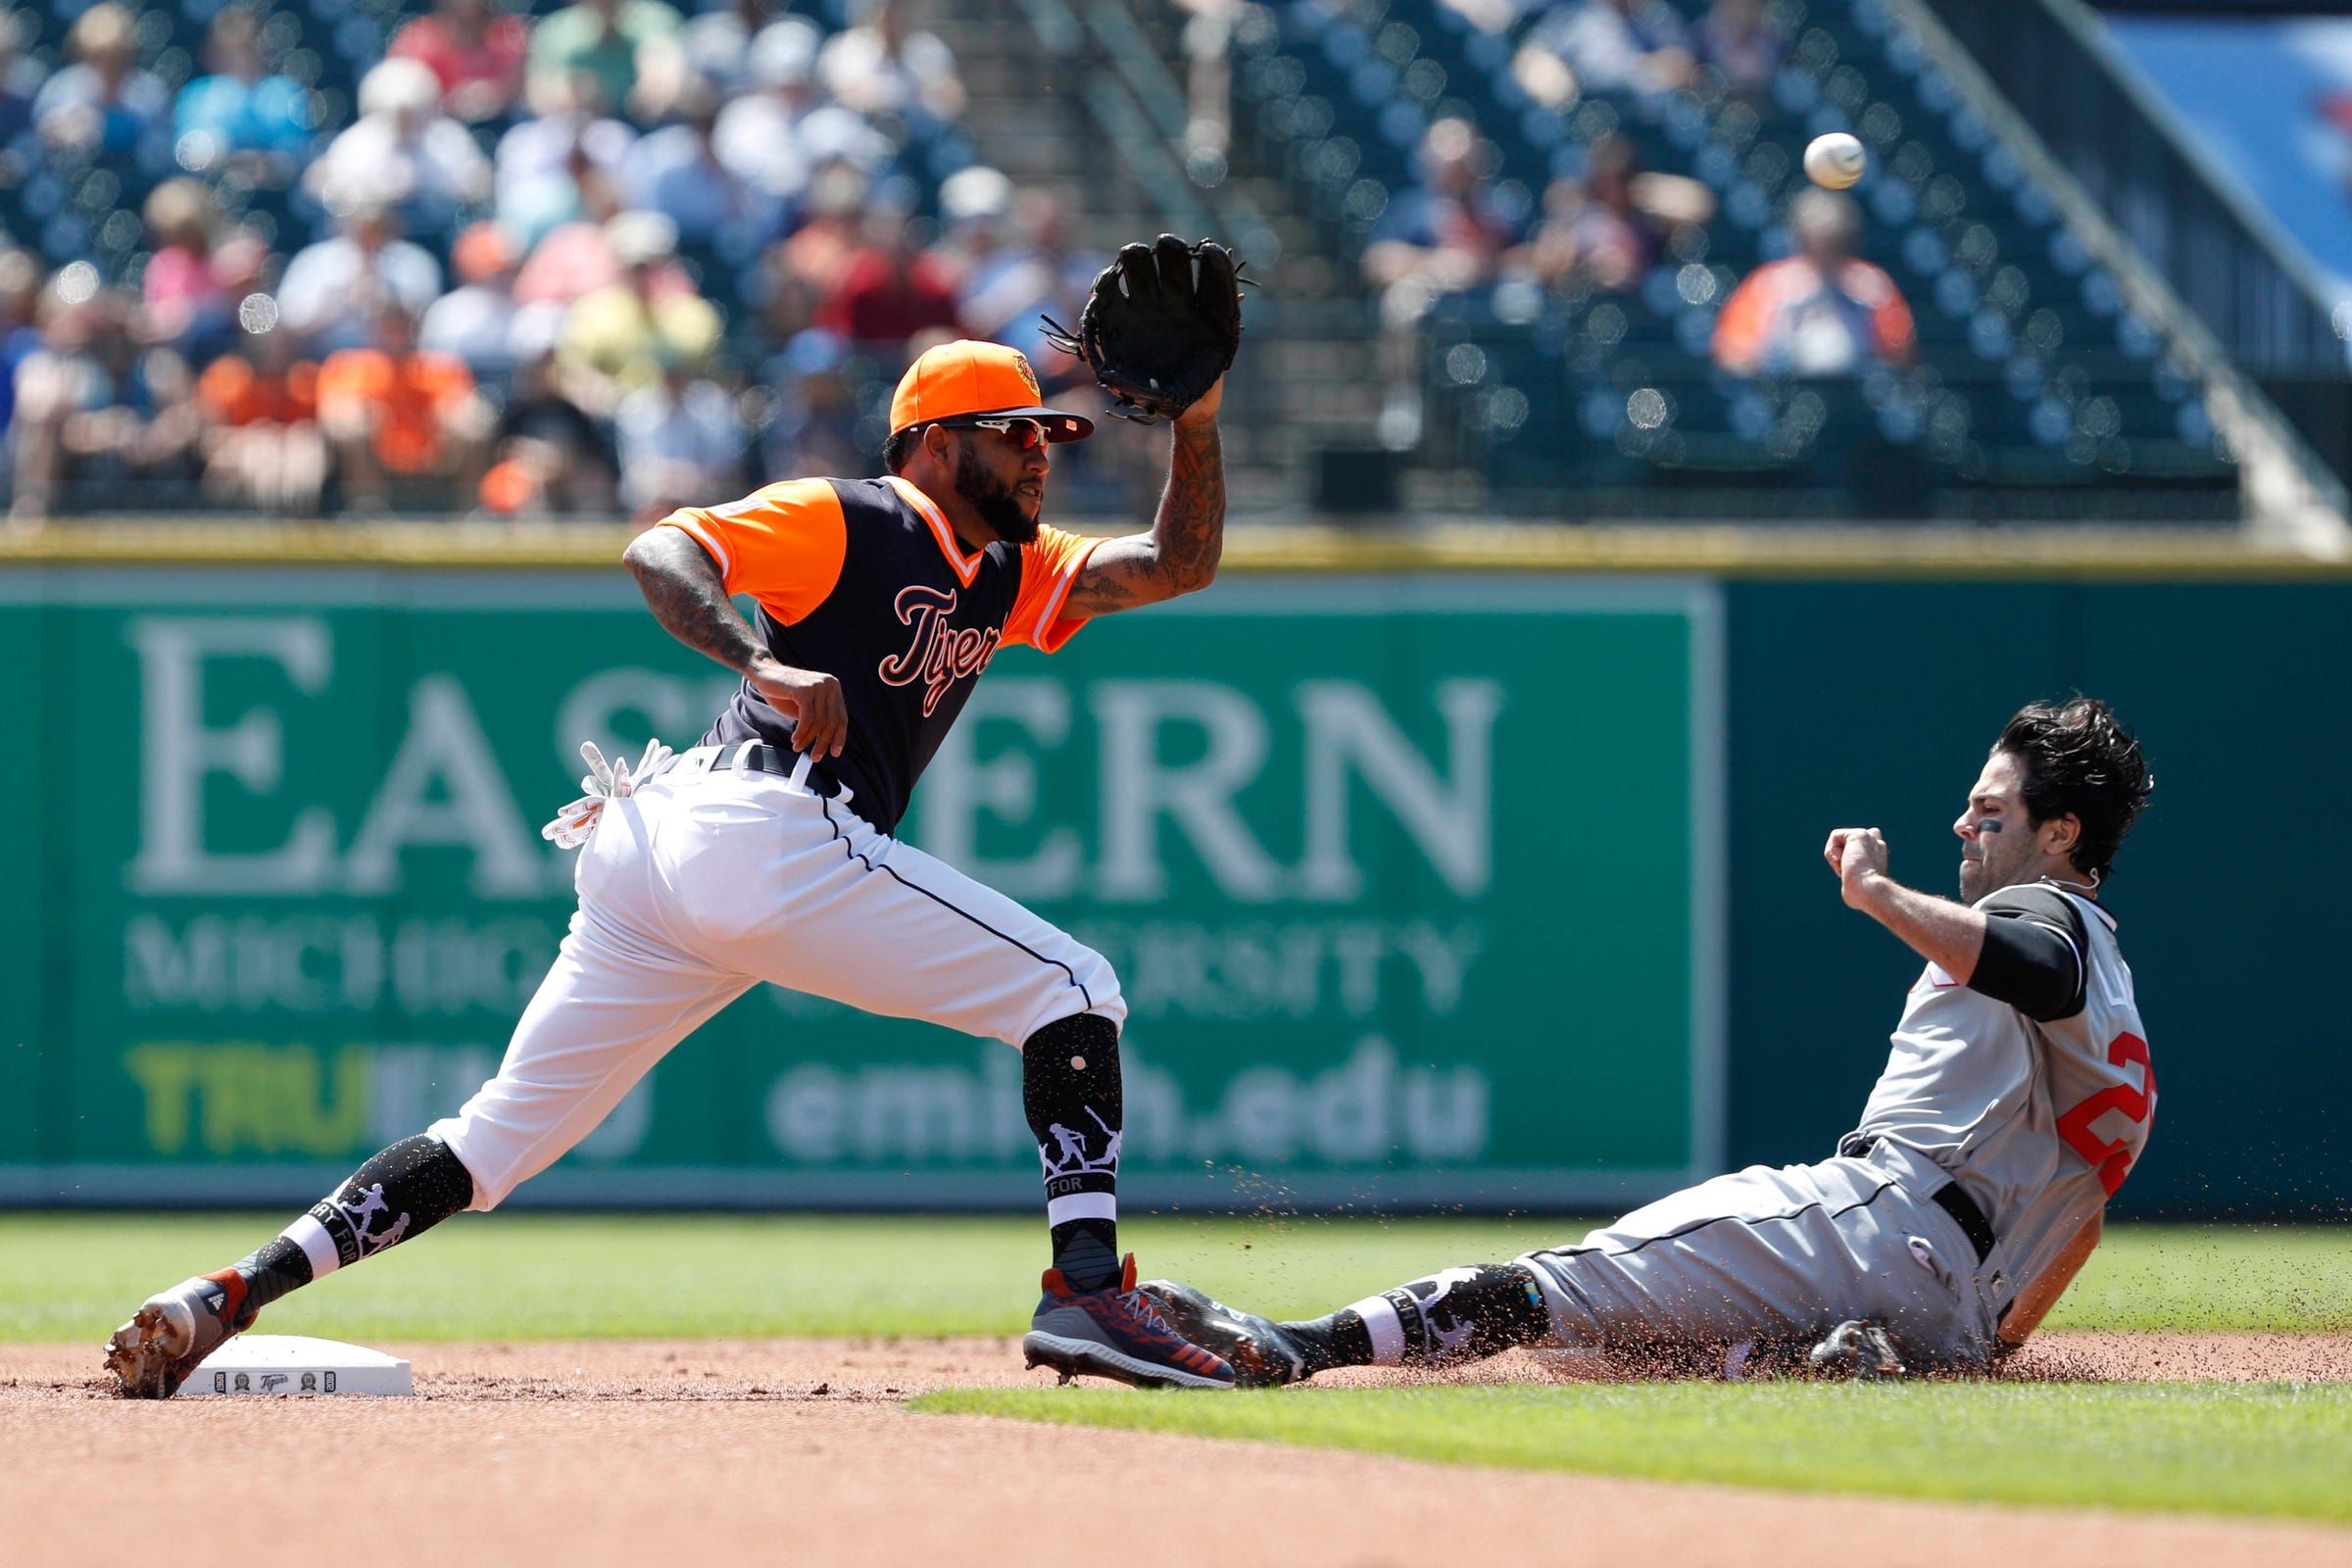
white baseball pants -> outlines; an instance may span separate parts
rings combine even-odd
[[[1042,1025],[1087,1011],[1123,1023],[1126,1006],[1108,962],[1025,907],[863,821],[843,798],[829,801],[797,782],[759,771],[710,770],[710,749],[697,749],[635,794],[608,802],[574,871],[579,904],[557,959],[518,1023],[498,1073],[455,1114],[428,1129],[451,1148],[475,1180],[474,1210],[489,1210],[591,1132],[669,1049],[757,983],[769,983],[889,1016],[919,1018],[1017,1047]]]
[[[1994,1301],[1965,1232],[1929,1195],[1950,1178],[1924,1156],[1883,1141],[1870,1155],[1780,1168],[1757,1166],[1715,1178],[1636,1210],[1573,1247],[1526,1254],[1543,1288],[1558,1344],[1570,1347],[1737,1346],[1755,1341],[1817,1340],[1842,1320],[1880,1319],[1913,1367],[1979,1363],[1990,1350],[1997,1322]]]

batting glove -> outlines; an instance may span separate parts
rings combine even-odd
[[[541,836],[561,849],[576,849],[591,838],[608,800],[629,797],[661,771],[662,767],[674,754],[665,744],[654,739],[633,768],[625,760],[617,765],[609,764],[593,742],[583,742],[579,753],[590,771],[580,780],[583,796],[563,808],[555,818],[541,828]]]

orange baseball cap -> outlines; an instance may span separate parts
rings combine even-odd
[[[1042,406],[1042,391],[1033,369],[1021,352],[1002,344],[964,339],[939,345],[922,354],[905,373],[894,394],[890,416],[893,434],[917,425],[981,416],[1036,418],[1052,443],[1081,439],[1093,433],[1093,421],[1081,416]]]

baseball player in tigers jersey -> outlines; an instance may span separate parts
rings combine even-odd
[[[1288,1383],[1340,1364],[1440,1364],[1531,1344],[1619,1350],[1640,1364],[1729,1373],[1804,1364],[1858,1375],[1982,1366],[2028,1338],[2097,1245],[2104,1205],[2141,1154],[2157,1094],[2145,1030],[2099,889],[2149,787],[2138,745],[2102,703],[2080,699],[2023,709],[2004,729],[1953,828],[1962,840],[1959,903],[1904,888],[1887,876],[1887,846],[1876,828],[1838,829],[1824,851],[1848,905],[1879,921],[1926,959],[1859,1125],[1826,1162],[1730,1173],[1645,1206],[1567,1247],[1503,1263],[1448,1268],[1311,1321],[1273,1323],[1170,1281],[1146,1284],[1181,1334],[1227,1356],[1245,1384]]]
[[[675,757],[658,743],[633,766],[609,767],[590,750],[589,792],[545,830],[558,844],[578,847],[578,908],[555,964],[518,1023],[499,1072],[453,1116],[383,1151],[271,1242],[235,1265],[155,1296],[110,1342],[108,1359],[127,1394],[168,1397],[202,1359],[286,1292],[410,1239],[461,1209],[489,1210],[590,1132],[668,1050],[754,984],[766,983],[1004,1041],[1023,1052],[1023,1102],[1045,1171],[1053,1263],[1024,1348],[1032,1363],[1150,1385],[1226,1387],[1231,1368],[1169,1331],[1116,1249],[1116,1175],[1122,1133],[1119,982],[1102,957],[1022,906],[893,837],[911,791],[983,671],[1007,645],[1056,651],[1090,618],[1206,587],[1220,558],[1224,494],[1214,388],[1175,418],[1167,484],[1151,531],[1099,543],[1040,523],[1052,445],[1089,435],[1089,419],[1044,406],[1028,362],[1011,348],[964,340],[924,353],[896,388],[882,478],[787,480],[727,505],[680,510],[634,540],[624,556],[657,617],[675,637],[742,674],[742,686],[699,746]],[[733,607],[739,594],[758,606],[750,623]]]

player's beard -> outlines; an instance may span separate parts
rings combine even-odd
[[[1991,893],[2020,881],[2024,861],[2031,854],[2030,841],[2022,848],[2012,848],[2010,834],[2004,828],[1979,834],[1980,858],[1973,860],[1963,858],[1959,880],[1962,903],[1972,905]]]
[[[971,504],[983,522],[1001,539],[1016,545],[1033,541],[1039,533],[1039,520],[1027,513],[1013,487],[1001,480],[967,448],[958,454],[953,481],[957,495]]]

